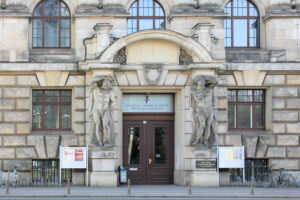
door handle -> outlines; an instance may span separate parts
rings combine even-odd
[[[149,159],[148,162],[149,160],[149,165],[153,164],[152,163],[152,159],[150,157]]]

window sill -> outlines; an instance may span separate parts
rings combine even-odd
[[[74,134],[73,131],[69,130],[64,130],[66,131],[62,130],[32,130],[31,134],[34,135],[70,135]]]
[[[237,135],[246,134],[247,136],[251,136],[266,135],[271,135],[273,134],[271,130],[248,130],[250,129],[246,130],[242,130],[241,129],[237,130],[228,130],[227,134],[232,134],[232,135],[236,134]]]
[[[34,49],[30,49],[29,53],[31,62],[74,62],[76,61],[75,50],[70,48],[54,48],[56,49],[48,48],[32,48]]]

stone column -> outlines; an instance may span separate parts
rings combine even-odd
[[[113,26],[107,23],[99,23],[95,25],[94,30],[96,32],[97,36],[97,46],[96,53],[98,57],[110,44],[110,30],[111,30]]]
[[[212,49],[212,46],[211,29],[215,26],[209,23],[197,23],[193,28],[193,29],[195,32],[196,37],[197,35],[198,41],[201,45],[203,45],[210,53]]]
[[[116,172],[115,165],[117,158],[116,152],[111,148],[112,149],[106,149],[99,147],[89,147],[89,186],[98,186],[107,187],[116,187],[118,184],[118,173]]]

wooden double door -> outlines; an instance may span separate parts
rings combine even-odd
[[[174,156],[174,124],[173,115],[124,115],[123,146],[123,165],[128,168],[128,178],[130,178],[132,184],[173,184]]]

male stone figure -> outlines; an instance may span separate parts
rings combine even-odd
[[[191,145],[198,146],[211,147],[215,145],[216,141],[215,120],[213,112],[214,100],[214,88],[217,83],[216,77],[209,76],[203,75],[199,75],[192,80],[194,85],[191,90],[192,105],[193,111],[194,123],[192,140],[191,141]]]
[[[92,86],[90,94],[90,100],[89,113],[91,120],[91,144],[95,146],[113,146],[113,125],[114,127],[112,116],[112,110],[115,106],[115,99],[114,94],[112,88],[112,81],[113,81],[111,76],[102,75],[98,75],[93,78],[92,82]]]

